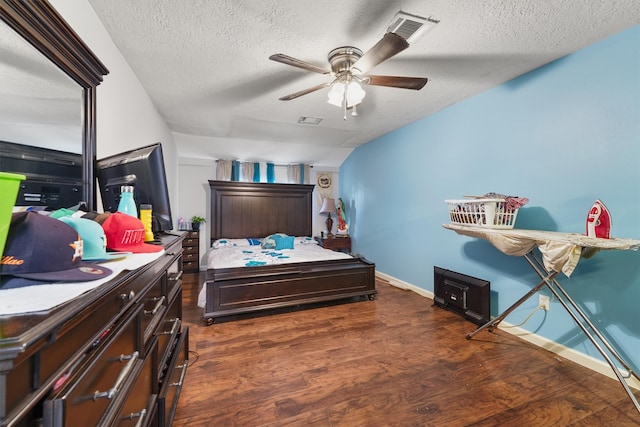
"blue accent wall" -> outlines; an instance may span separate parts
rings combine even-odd
[[[376,263],[378,271],[433,292],[433,266],[439,266],[492,281],[492,315],[501,312],[540,281],[523,258],[506,256],[484,241],[461,236],[441,226],[449,221],[445,200],[494,192],[530,198],[529,204],[520,210],[516,227],[567,232],[584,233],[587,214],[596,198],[604,201],[613,216],[612,236],[640,239],[640,26],[635,26],[504,84],[358,147],[340,167],[340,196],[345,203],[354,249]],[[563,286],[609,337],[638,372],[640,362],[640,252],[609,251],[581,261],[572,277],[558,276]],[[552,300],[550,312],[538,312],[522,327],[585,354],[601,357],[557,302]],[[510,324],[518,324],[538,305],[536,296],[507,318]],[[418,96],[429,98],[429,83]]]

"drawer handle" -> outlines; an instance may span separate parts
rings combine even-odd
[[[135,427],[140,427],[143,425],[144,419],[146,415],[146,409],[142,409],[139,413],[132,413],[125,417],[123,418],[125,419],[134,420],[132,419],[138,418],[140,419],[136,423]]]
[[[169,280],[175,282],[176,282],[182,278],[183,273],[184,272],[180,271],[179,272],[169,275]]]
[[[128,359],[127,363],[120,372],[113,387],[106,391],[102,392],[96,391],[93,396],[94,401],[100,398],[104,398],[111,399],[116,396],[123,383],[133,368],[137,359],[138,359],[139,353],[140,352],[136,351],[129,356],[122,355],[117,359],[121,362]]]
[[[131,290],[128,294],[121,294],[120,296],[121,300],[126,301],[130,301],[134,299],[136,294],[135,295],[135,291]]]
[[[188,366],[188,360],[185,360],[183,364],[181,365],[176,366],[177,368],[181,368],[182,370],[180,377],[179,382],[169,384],[170,387],[181,387],[186,373],[186,370]]]
[[[152,314],[150,315],[155,315],[159,310],[162,306],[164,302],[166,297],[162,296],[163,297],[157,297],[153,298],[153,301],[156,301],[156,304],[153,310],[144,310],[144,314],[147,315]]]
[[[181,322],[180,318],[176,318],[172,320],[174,321],[174,322],[172,327],[170,331],[164,331],[157,334],[159,335],[174,335],[179,328],[181,324]]]

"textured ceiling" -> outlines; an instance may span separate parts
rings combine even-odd
[[[177,133],[178,151],[181,156],[224,158],[282,163],[301,162],[338,167],[354,147],[507,81],[640,22],[640,2],[636,0],[457,0],[359,0],[339,1],[279,0],[139,0],[133,1],[89,0],[105,27],[172,130]],[[434,29],[406,50],[371,70],[372,74],[429,77],[429,83],[420,91],[369,86],[364,87],[367,94],[356,116],[344,121],[341,109],[326,103],[328,88],[289,101],[278,101],[279,97],[331,80],[328,76],[306,71],[269,60],[270,54],[281,53],[327,68],[327,53],[338,46],[352,45],[366,52],[381,38],[394,15],[399,10],[441,21]],[[299,116],[322,117],[318,126],[297,123]]]

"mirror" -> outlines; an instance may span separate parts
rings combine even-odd
[[[108,71],[48,2],[17,2],[10,0],[0,0],[0,90],[0,140],[51,149],[82,154],[82,198],[92,210],[96,208],[96,201],[94,169],[96,148],[96,88]]]
[[[0,24],[0,140],[19,144],[82,154],[82,88],[66,74],[44,56],[10,27]]]

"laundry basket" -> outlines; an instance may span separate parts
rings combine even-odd
[[[444,200],[448,205],[451,223],[476,226],[495,229],[511,229],[514,227],[519,208],[512,209],[508,207],[504,199],[486,198],[481,199],[461,200]]]

